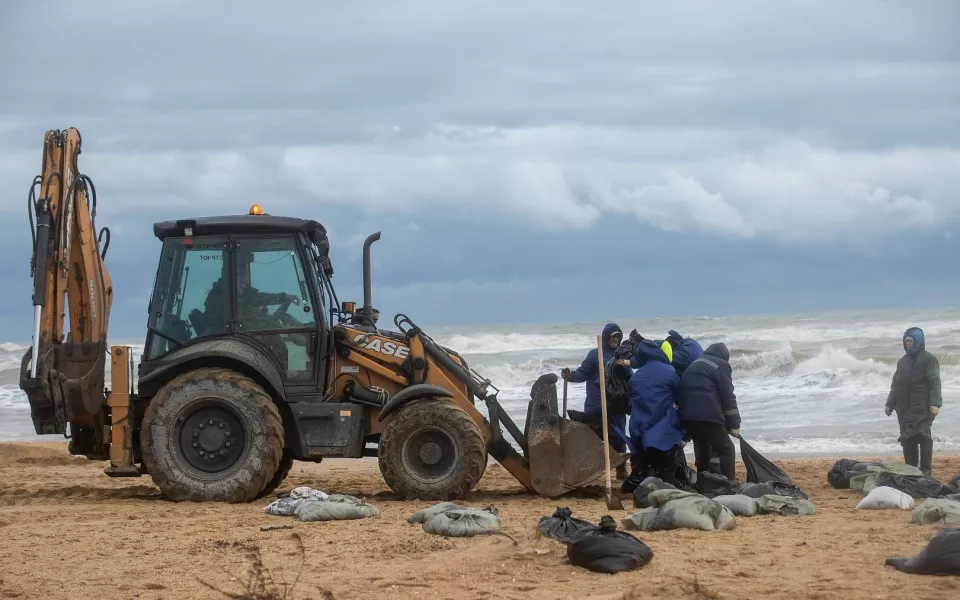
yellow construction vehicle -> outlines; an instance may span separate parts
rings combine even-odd
[[[104,261],[111,237],[107,228],[95,233],[96,193],[92,180],[77,169],[82,137],[74,128],[45,132],[42,171],[31,188],[30,211],[33,228],[34,325],[33,344],[23,357],[20,385],[28,397],[36,433],[69,436],[69,453],[110,462],[104,473],[116,477],[150,475],[163,493],[173,500],[247,502],[267,495],[283,482],[294,460],[320,462],[323,458],[377,456],[384,481],[399,497],[435,500],[459,498],[474,489],[492,456],[530,492],[555,497],[594,481],[604,473],[603,442],[585,425],[568,420],[558,412],[555,374],[543,375],[533,384],[524,432],[520,430],[497,402],[498,389],[468,366],[456,352],[437,343],[403,314],[395,317],[396,332],[378,328],[379,313],[371,304],[370,245],[381,236],[377,231],[363,243],[363,306],[340,301],[334,291],[327,230],[316,220],[267,215],[257,204],[241,215],[179,219],[153,224],[161,246],[154,287],[148,306],[145,346],[136,375],[131,347],[106,345],[114,289]],[[105,390],[106,356],[111,360],[111,386]],[[612,466],[624,463],[626,456],[613,452]],[[477,409],[478,400],[487,405],[487,417]]]

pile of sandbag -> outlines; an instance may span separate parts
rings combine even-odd
[[[960,528],[949,528],[940,530],[920,553],[911,558],[887,558],[886,564],[906,573],[926,575],[960,575]]]
[[[827,478],[831,486],[837,489],[853,489],[868,494],[878,487],[886,487],[895,489],[914,498],[941,498],[960,493],[960,473],[946,485],[933,476],[925,475],[916,467],[892,460],[887,460],[876,462],[861,462],[849,459],[841,459],[836,462],[828,473]]]
[[[928,524],[942,526],[960,526],[960,501],[951,499],[944,498],[942,499],[928,499],[914,509],[912,517],[912,522],[923,525]]]
[[[708,531],[733,529],[735,524],[734,514],[725,506],[698,493],[679,490],[662,489],[650,492],[648,496],[650,507],[644,508],[621,522],[624,529],[646,531],[668,530],[680,528],[688,528]]]
[[[330,494],[307,487],[297,487],[286,496],[280,498],[263,508],[265,512],[279,516],[294,516],[301,521],[321,521],[361,519],[380,516],[380,512],[378,508],[357,497],[341,494]]]
[[[477,509],[449,502],[442,502],[416,512],[407,519],[409,523],[421,523],[424,531],[431,534],[449,537],[472,537],[478,535],[499,533],[500,521],[497,509],[493,506],[482,509]]]

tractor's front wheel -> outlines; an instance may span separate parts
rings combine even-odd
[[[141,446],[144,465],[161,491],[173,501],[216,501],[238,503],[253,501],[278,473],[283,451],[283,426],[277,407],[261,386],[249,378],[231,370],[203,368],[182,374],[165,385],[150,402],[144,414],[141,429]]]
[[[388,486],[401,497],[425,500],[447,500],[459,498],[471,491],[483,475],[487,461],[487,454],[482,435],[477,425],[464,410],[447,401],[439,399],[428,399],[405,407],[389,420],[380,436],[378,456],[381,473]]]

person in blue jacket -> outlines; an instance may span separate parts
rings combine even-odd
[[[561,377],[572,383],[586,383],[586,396],[583,412],[589,417],[595,417],[586,423],[602,438],[601,402],[598,355],[597,348],[591,348],[579,367],[573,370],[564,367],[561,372]],[[613,449],[621,453],[626,452],[626,415],[612,415],[609,400],[607,405],[608,419],[608,440]],[[617,323],[607,323],[601,332],[604,365],[609,364],[622,340],[623,332]],[[617,478],[623,480],[627,475],[626,465],[620,465],[616,471]]]
[[[673,351],[672,364],[677,372],[678,376],[682,377],[685,369],[704,353],[704,350],[697,340],[687,337],[686,338],[676,331],[671,329],[668,333],[666,340],[671,346]]]
[[[635,472],[638,467],[645,468],[647,472],[675,485],[679,483],[677,477],[678,452],[682,452],[681,443],[684,437],[675,403],[680,389],[680,379],[661,345],[655,341],[645,339],[640,344],[631,362],[637,366],[637,371],[630,377],[629,388],[631,406],[630,425],[630,439],[637,452],[642,452],[642,456],[632,462]]]

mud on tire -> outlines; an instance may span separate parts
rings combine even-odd
[[[388,421],[380,437],[378,456],[381,473],[388,486],[400,497],[424,500],[448,500],[460,498],[472,490],[484,473],[487,461],[487,452],[479,428],[465,411],[445,399],[428,399],[407,405]]]
[[[254,500],[279,471],[283,449],[283,427],[277,407],[261,386],[239,373],[225,369],[202,368],[182,374],[166,384],[151,401],[144,414],[141,429],[141,446],[144,465],[161,491],[174,501],[216,501],[239,503]]]

